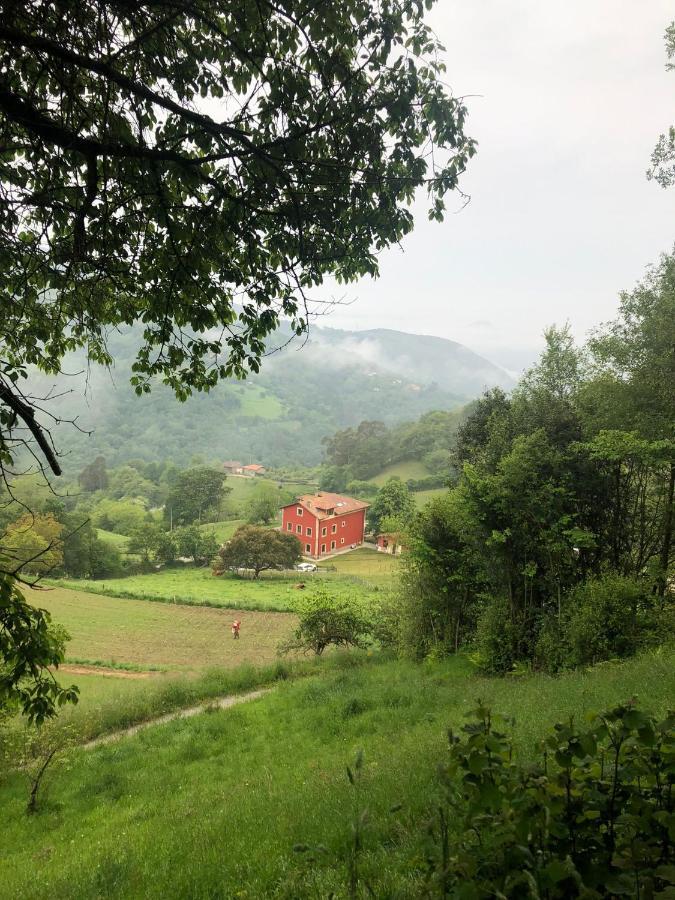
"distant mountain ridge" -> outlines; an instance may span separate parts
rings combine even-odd
[[[461,344],[451,340],[435,336],[413,334],[384,328],[359,331],[348,331],[319,327],[312,330],[309,343],[316,342],[321,346],[344,347],[353,358],[366,364],[371,362],[376,370],[402,375],[423,385],[436,383],[442,389],[470,400],[487,388],[497,386],[510,390],[515,384],[513,377],[503,369]]]
[[[53,404],[63,418],[78,417],[79,426],[94,433],[90,437],[67,425],[58,425],[53,432],[67,471],[75,472],[101,453],[112,466],[133,458],[168,459],[185,466],[196,455],[206,460],[237,459],[273,466],[318,464],[322,457],[322,437],[366,419],[378,419],[388,424],[415,419],[431,409],[456,409],[480,394],[484,389],[498,385],[508,390],[515,384],[507,372],[460,344],[446,339],[383,329],[349,331],[313,326],[306,342],[298,339],[264,359],[261,373],[241,382],[223,382],[209,394],[196,395],[181,405],[164,385],[157,384],[150,395],[137,397],[129,385],[131,366],[142,337],[139,326],[111,337],[108,344],[115,360],[113,375],[99,368],[89,373],[85,397],[83,378],[63,377],[56,382],[57,391],[71,391]],[[67,371],[87,370],[82,357],[74,356],[63,365]],[[280,348],[291,334],[285,323],[274,338]],[[43,390],[55,382],[41,376],[38,380]]]

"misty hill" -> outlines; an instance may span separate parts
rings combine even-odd
[[[426,385],[436,383],[441,389],[466,400],[474,398],[487,387],[499,386],[508,390],[514,386],[514,380],[507,372],[459,343],[439,337],[413,334],[387,329],[379,329],[360,331],[344,331],[318,327],[312,333],[310,344],[319,353],[331,353],[348,359],[350,364],[359,363],[365,368],[371,367],[374,371],[391,373],[410,382]]]
[[[86,436],[67,424],[53,430],[59,449],[68,453],[63,461],[66,471],[77,472],[96,455],[103,454],[111,466],[132,458],[172,460],[186,466],[195,455],[207,460],[230,458],[262,462],[269,466],[318,464],[322,456],[322,437],[366,419],[379,419],[387,424],[416,419],[431,409],[457,409],[489,386],[513,387],[509,374],[456,342],[384,329],[359,332],[313,327],[308,342],[296,341],[265,359],[261,373],[243,382],[222,383],[208,395],[196,395],[182,405],[165,386],[157,384],[150,395],[137,397],[129,386],[130,369],[141,338],[138,328],[111,337],[109,344],[116,362],[113,370],[93,369],[87,373],[58,378],[55,392],[70,391],[49,407],[63,417],[78,417],[79,426],[94,433]],[[63,368],[72,373],[87,371],[83,358],[72,357]],[[42,391],[52,387],[54,380],[39,378]],[[283,327],[275,338],[280,347],[288,333]]]

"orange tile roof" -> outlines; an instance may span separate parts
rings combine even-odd
[[[303,495],[299,497],[292,503],[285,505],[290,506],[300,505],[313,514],[316,518],[321,519],[352,513],[368,508],[370,504],[357,499],[329,492],[320,492],[314,495]]]
[[[262,465],[258,464],[250,464],[242,467],[243,469],[248,470],[260,470],[266,468]]]

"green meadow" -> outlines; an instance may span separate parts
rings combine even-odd
[[[67,662],[83,665],[125,666],[128,670],[193,671],[215,666],[231,668],[244,664],[264,664],[275,660],[277,644],[290,634],[296,619],[290,614],[253,611],[234,611],[223,604],[221,609],[174,604],[150,603],[142,600],[122,599],[62,588],[41,591],[31,591],[30,599],[36,605],[49,611],[53,619],[65,627],[71,637],[67,647]],[[235,616],[242,622],[242,639],[233,641],[230,626]]]
[[[3,811],[3,852],[0,858],[0,895],[4,898],[228,898],[348,896],[346,867],[351,821],[367,808],[360,868],[379,897],[419,897],[424,871],[424,823],[434,804],[436,764],[443,759],[447,727],[460,725],[479,697],[497,711],[513,715],[517,757],[531,759],[537,739],[555,721],[601,709],[635,694],[656,713],[664,712],[675,688],[675,656],[664,650],[621,664],[606,665],[556,678],[533,676],[517,679],[479,679],[462,657],[422,665],[357,654],[339,655],[318,674],[277,684],[267,696],[243,705],[153,727],[109,745],[70,751],[65,765],[53,771],[40,813],[25,815],[26,784],[21,772],[6,773],[0,788],[0,805]],[[355,789],[349,784],[345,768],[362,749],[365,763]],[[293,851],[297,844],[324,847],[311,856]]]
[[[387,480],[393,477],[398,477],[404,482],[410,479],[420,479],[428,476],[431,474],[429,470],[421,461],[415,460],[407,460],[395,463],[386,467],[377,475],[369,479],[371,481],[381,487]]]
[[[399,561],[371,549],[363,548],[332,559],[313,573],[285,572],[264,572],[258,580],[229,573],[221,576],[213,576],[210,569],[190,566],[164,569],[158,572],[124,577],[95,580],[57,580],[49,584],[78,591],[89,591],[99,595],[193,605],[207,605],[239,610],[275,611],[280,612],[292,610],[301,583],[307,589],[313,586],[329,588],[334,595],[357,592],[368,596],[377,590],[390,588]]]

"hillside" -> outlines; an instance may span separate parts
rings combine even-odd
[[[236,707],[158,725],[111,745],[73,752],[51,783],[44,809],[37,816],[25,816],[26,786],[22,772],[11,772],[0,787],[4,826],[0,881],[2,897],[60,898],[131,897],[346,897],[350,824],[366,808],[360,868],[362,878],[373,885],[373,896],[425,896],[423,862],[429,854],[428,823],[439,801],[438,764],[447,757],[447,727],[458,728],[479,695],[493,710],[517,716],[513,729],[517,761],[532,760],[545,729],[557,721],[585,721],[587,711],[605,709],[639,691],[655,714],[664,713],[673,688],[672,654],[662,654],[553,679],[537,676],[509,680],[476,678],[460,657],[427,666],[344,655],[325,661],[321,672],[300,680],[281,682],[263,697]],[[117,702],[134,708],[137,696],[158,696],[149,679],[129,683],[116,691]],[[350,786],[345,769],[362,749],[365,759],[355,788]],[[109,688],[98,686],[89,691],[108,709],[113,705]],[[78,731],[86,730],[85,709],[72,715]],[[326,848],[315,854],[297,852],[298,845]]]
[[[34,376],[34,387],[39,394],[63,395],[51,400],[48,408],[61,418],[76,418],[81,432],[67,424],[55,425],[52,431],[67,471],[75,472],[99,453],[113,466],[133,456],[147,460],[171,459],[179,465],[186,465],[196,455],[208,460],[231,458],[262,461],[269,466],[318,464],[322,456],[322,437],[363,420],[376,419],[389,424],[415,419],[432,409],[456,409],[491,385],[513,386],[507,373],[453,341],[386,330],[352,332],[314,327],[306,344],[299,341],[282,348],[289,335],[283,327],[275,336],[277,351],[265,360],[262,372],[244,382],[222,382],[210,394],[196,395],[180,405],[166,387],[156,383],[151,394],[137,398],[129,384],[131,366],[141,339],[139,329],[111,335],[108,343],[116,361],[113,370],[88,369],[84,358],[73,356],[63,367],[68,374],[55,380]]]

